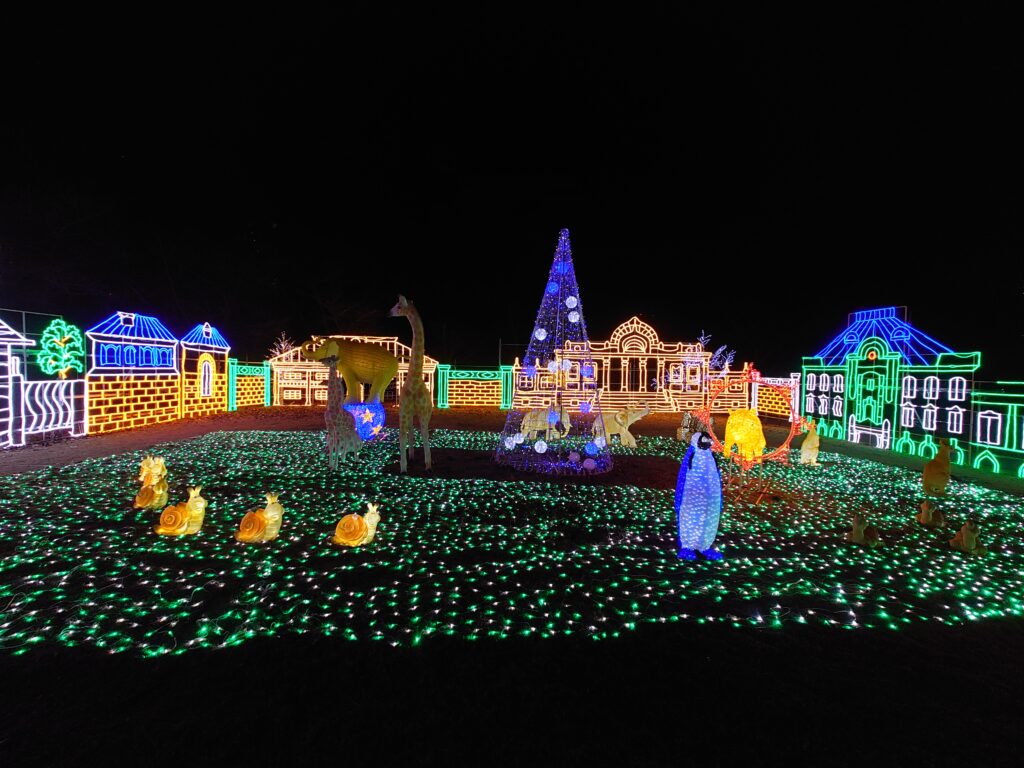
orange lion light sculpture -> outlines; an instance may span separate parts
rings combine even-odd
[[[278,494],[269,493],[265,494],[267,502],[266,507],[257,509],[246,513],[241,522],[239,530],[235,532],[235,538],[241,542],[250,543],[271,541],[278,536],[282,522],[284,511],[282,506],[278,501]]]
[[[374,538],[377,525],[380,519],[378,511],[378,505],[368,503],[365,517],[355,513],[347,514],[338,522],[332,542],[336,544],[352,547],[356,547],[371,543]]]
[[[199,495],[203,486],[197,486],[188,488],[189,496],[188,501],[167,507],[161,514],[160,521],[154,528],[155,532],[161,535],[172,536],[193,535],[199,531],[203,523],[207,501]]]

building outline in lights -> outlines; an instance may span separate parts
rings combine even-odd
[[[273,373],[273,405],[300,406],[327,405],[327,367],[321,362],[304,358],[298,346],[270,358],[269,362]],[[400,364],[395,379],[386,389],[383,400],[397,402],[409,368],[411,347],[400,342],[397,336],[335,335],[322,338],[355,341],[383,346],[395,355]],[[433,399],[435,391],[435,378],[439,362],[434,358],[424,355],[423,365],[424,379]]]
[[[571,393],[576,390],[584,391],[579,382],[597,381],[602,409],[609,414],[625,408],[648,406],[654,411],[667,412],[693,411],[706,407],[710,399],[710,383],[725,378],[725,389],[715,402],[715,409],[723,411],[750,407],[750,387],[741,381],[750,364],[745,364],[742,371],[711,372],[710,364],[713,355],[699,342],[662,342],[654,328],[634,315],[618,326],[606,341],[590,341],[589,353],[581,343],[567,341],[563,348],[554,351],[556,361],[567,360],[572,364],[566,375],[568,398],[567,406],[574,410],[578,408],[579,398],[573,398]],[[516,383],[514,409],[547,408],[547,391],[552,388],[555,374],[542,367],[532,366],[528,372],[517,357],[513,366],[513,375]],[[581,363],[590,357],[594,371],[581,371]]]
[[[803,358],[800,409],[805,419],[815,418],[820,436],[868,444],[929,460],[936,455],[939,440],[945,438],[952,448],[950,462],[994,473],[1013,472],[1024,478],[1024,392],[1014,391],[1024,386],[1017,382],[995,382],[998,390],[978,388],[974,377],[981,364],[981,352],[956,352],[908,323],[905,307],[886,307],[854,312],[848,317],[848,326],[817,354]]]
[[[85,380],[72,378],[37,381],[28,381],[21,356],[12,352],[12,347],[33,347],[36,343],[0,319],[0,449],[24,446],[28,435],[67,431],[72,436],[85,435],[88,429],[88,414],[87,385]]]
[[[217,329],[205,322],[197,325],[180,339],[181,351],[181,417],[203,416],[226,412],[229,404],[228,375],[230,345]]]

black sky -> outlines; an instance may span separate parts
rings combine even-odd
[[[179,335],[203,319],[219,326],[241,358],[258,359],[281,328],[297,338],[316,332],[410,333],[406,323],[383,317],[400,291],[416,302],[425,318],[428,354],[460,366],[494,365],[499,343],[526,344],[560,227],[569,227],[590,337],[602,338],[633,313],[650,321],[667,340],[692,339],[703,329],[769,374],[784,374],[836,334],[852,309],[909,304],[912,322],[955,349],[984,351],[982,378],[1021,378],[1022,208],[1021,44],[1011,25],[999,19],[698,17],[686,15],[528,16],[512,7],[504,16],[344,12],[332,16],[52,20],[10,25],[6,31],[0,137],[0,306],[59,313],[87,327],[118,308],[156,314]]]

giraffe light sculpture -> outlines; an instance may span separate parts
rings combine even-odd
[[[412,341],[408,373],[401,390],[399,417],[400,471],[405,474],[408,470],[408,460],[414,456],[414,419],[419,424],[423,445],[425,465],[426,470],[431,470],[431,455],[429,437],[429,424],[433,409],[431,395],[423,378],[424,344],[424,332],[421,318],[415,306],[403,296],[399,294],[398,301],[389,312],[390,317],[407,316],[412,328]]]

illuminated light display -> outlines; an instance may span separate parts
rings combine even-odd
[[[388,313],[390,317],[406,317],[413,333],[407,378],[401,387],[399,409],[399,440],[400,472],[406,473],[408,461],[413,458],[415,443],[414,429],[418,424],[426,469],[431,469],[431,449],[429,433],[429,425],[433,408],[431,390],[423,380],[424,354],[424,330],[421,318],[414,304],[399,294],[398,300]]]
[[[619,410],[610,415],[607,421],[603,415],[597,417],[594,422],[593,433],[595,438],[606,436],[608,440],[618,435],[620,444],[626,447],[637,448],[637,441],[628,429],[632,424],[649,415],[652,411],[648,405],[642,408],[631,408]]]
[[[311,361],[335,365],[345,384],[345,405],[361,402],[380,402],[388,386],[395,377],[399,365],[397,357],[386,348],[380,345],[329,337],[314,337],[299,347],[303,357]],[[364,398],[363,386],[369,388]]]
[[[180,416],[185,418],[205,416],[228,411],[228,358],[230,346],[218,330],[206,322],[196,326],[180,340],[181,350],[181,407]]]
[[[941,528],[946,526],[946,519],[944,513],[929,501],[925,499],[920,506],[920,511],[915,517],[917,522],[927,527]]]
[[[760,441],[762,445],[760,450],[755,449],[758,442],[757,435],[753,433],[745,437],[745,442],[751,445],[752,449],[747,451],[741,450],[736,453],[731,452],[732,445],[736,444],[734,439],[730,442],[728,432],[725,445],[718,437],[714,429],[714,419],[711,413],[715,408],[717,398],[731,386],[746,387],[756,381],[763,387],[785,390],[784,386],[768,384],[756,369],[746,365],[738,381],[729,382],[721,378],[712,382],[710,398],[706,407],[696,411],[693,415],[699,423],[705,425],[715,450],[721,452],[745,470],[757,464],[768,462],[777,462],[788,463],[791,443],[793,439],[803,428],[805,423],[803,419],[798,417],[790,421],[788,433],[780,445],[767,453],[762,453],[764,448],[762,431]],[[752,417],[757,421],[757,430],[760,431],[760,422],[755,412]],[[748,409],[747,414],[753,413]]]
[[[951,463],[994,473],[1014,473],[1024,476],[1024,443],[1020,432],[1024,414],[1024,382],[995,382],[982,385],[974,380],[981,363],[981,352],[957,353],[907,323],[905,308],[888,307],[851,313],[848,327],[815,356],[803,358],[804,389],[801,401],[805,417],[816,416],[822,437],[867,443],[929,460],[935,456],[939,439],[946,438],[951,449]],[[832,380],[831,406],[820,381],[826,373]]]
[[[535,375],[514,375],[513,408],[509,411],[501,438],[497,441],[496,460],[520,470],[552,474],[579,474],[605,472],[612,468],[612,456],[605,444],[593,439],[595,424],[602,440],[606,440],[601,413],[601,395],[596,381],[574,268],[568,229],[560,232],[548,278],[525,357],[528,366],[537,370]],[[590,455],[590,464],[580,461],[581,452],[592,439],[598,451]],[[570,298],[580,314],[579,322],[570,322],[567,316]],[[589,404],[585,413],[581,404]]]
[[[807,433],[805,436],[800,448],[800,463],[805,465],[814,466],[819,466],[817,460],[820,448],[820,440],[814,420],[811,419],[806,422]]]
[[[726,371],[720,375],[711,370],[712,353],[705,350],[701,343],[663,343],[653,327],[634,316],[615,329],[608,341],[590,341],[586,345],[572,338],[552,348],[549,358],[538,374],[535,358],[528,353],[521,364],[517,358],[514,367],[515,393],[514,408],[521,409],[543,407],[561,373],[561,366],[568,364],[567,382],[573,386],[567,393],[569,407],[574,410],[580,409],[585,401],[576,396],[582,386],[593,384],[600,395],[602,407],[610,411],[647,406],[654,412],[674,412],[704,408],[709,402],[712,382],[723,376],[728,385],[717,401],[716,406],[720,411],[751,407],[751,387],[742,382],[743,371]],[[581,314],[575,308],[565,316],[571,326],[580,322]],[[562,306],[572,309],[579,306],[578,297],[570,296]]]
[[[167,504],[168,496],[167,469],[163,458],[148,455],[141,461],[138,480],[143,485],[135,498],[134,509],[161,509]]]
[[[256,406],[270,406],[272,402],[272,371],[269,360],[258,364],[241,364],[237,359],[228,357],[228,411],[234,411],[241,407]]]
[[[333,543],[349,547],[356,547],[368,544],[374,540],[377,526],[380,519],[377,505],[368,502],[366,516],[361,516],[357,513],[352,513],[344,516],[336,526]]]
[[[235,539],[244,543],[260,543],[270,541],[277,538],[281,527],[284,511],[283,507],[278,501],[278,494],[266,493],[266,507],[247,512],[240,523],[239,530],[235,532]]]
[[[55,432],[67,432],[74,437],[87,433],[88,396],[85,380],[62,379],[43,381],[28,381],[22,367],[22,359],[11,348],[35,346],[33,342],[0,319],[0,447],[19,447],[26,444],[26,436]],[[62,371],[75,370],[75,366],[65,366],[69,358],[62,358]]]
[[[127,312],[116,312],[86,332],[90,345],[90,367],[87,372],[89,423],[89,433],[100,433],[144,426],[176,420],[181,414],[181,384],[179,370],[178,340],[156,318]]]
[[[972,519],[968,519],[957,534],[948,542],[950,547],[970,555],[984,555],[988,553],[988,549],[980,544],[978,540],[979,528],[977,521]]]
[[[785,417],[790,421],[800,416],[800,373],[792,373],[788,379],[784,378],[758,377],[751,383],[751,400],[750,407],[760,415],[767,415]],[[842,391],[842,378],[840,375],[835,385],[837,393]],[[835,402],[842,406],[842,398],[836,398]],[[842,417],[841,411],[834,415]]]
[[[437,638],[470,642],[570,637],[600,641],[637,633],[651,639],[674,625],[716,625],[757,630],[812,625],[843,631],[892,631],[930,626],[938,632],[984,621],[1024,617],[1024,552],[1012,543],[1024,539],[1019,497],[965,482],[952,484],[943,504],[958,531],[968,511],[980,522],[990,555],[972,558],[936,544],[936,531],[907,522],[920,500],[919,471],[823,452],[828,473],[775,462],[763,468],[794,498],[794,506],[771,514],[725,499],[716,544],[728,556],[720,562],[677,561],[673,491],[626,485],[559,484],[399,476],[385,472],[394,462],[395,429],[384,440],[366,443],[357,467],[343,473],[323,473],[323,436],[313,432],[219,432],[161,447],[176,477],[211,479],[207,495],[221,499],[249,499],[254,486],[282,491],[290,519],[273,545],[254,551],[234,541],[239,515],[210,514],[200,536],[172,538],[138,534],[154,522],[152,512],[126,513],[125,506],[96,500],[129,497],[143,452],[137,451],[0,479],[0,538],[10,545],[0,553],[0,646],[7,655],[46,652],[70,646],[149,657],[232,648],[267,637],[330,637],[411,647]],[[366,501],[400,497],[399,525],[385,525],[373,546],[354,550],[331,543],[335,518],[324,510],[365,509]],[[853,512],[869,509],[887,544],[878,550],[852,546],[843,539]],[[438,449],[490,450],[499,433],[435,430],[431,438]],[[670,437],[645,437],[637,450],[613,447],[620,454],[660,456],[681,462],[684,447]],[[527,536],[509,521],[551,509]]]
[[[761,457],[767,444],[764,435],[762,426],[756,412],[751,409],[741,409],[730,412],[726,424],[725,437],[723,441],[723,452],[728,455],[733,447],[737,448],[740,458],[745,463],[752,463]]]
[[[318,362],[306,359],[302,354],[301,348],[297,347],[271,358],[269,362],[273,373],[273,405],[325,405],[327,401],[327,373],[325,367]],[[391,352],[399,361],[397,373],[393,382],[385,391],[382,397],[382,401],[398,400],[408,373],[412,348],[399,342],[397,336],[336,335],[317,338],[353,341],[382,346]],[[428,388],[433,394],[438,364],[438,360],[424,355],[423,371]]]
[[[846,535],[847,540],[853,543],[860,544],[872,548],[879,546],[883,543],[877,528],[868,524],[865,516],[858,512],[853,515],[852,522],[852,529]]]
[[[85,343],[80,329],[58,318],[52,321],[45,329],[39,342],[40,348],[36,354],[36,361],[43,373],[50,375],[57,374],[60,379],[67,379],[69,371],[84,373]]]
[[[161,514],[159,523],[154,527],[154,531],[163,536],[177,536],[194,535],[201,529],[204,519],[207,502],[200,494],[202,486],[188,487],[189,500],[166,508]]]
[[[945,495],[947,485],[950,479],[950,459],[951,449],[945,438],[941,438],[939,443],[938,452],[934,459],[927,462],[923,468],[922,477],[923,490],[927,495]]]
[[[355,428],[360,438],[365,441],[373,439],[381,435],[384,428],[385,415],[384,406],[380,401],[375,402],[343,404],[343,408],[352,415]]]
[[[712,442],[708,433],[700,433],[692,436],[690,444],[682,460],[677,480],[674,505],[677,520],[678,542],[678,558],[693,561],[699,552],[711,561],[721,559],[721,554],[712,549],[718,530],[722,507],[722,482],[712,450]]]
[[[462,406],[495,407],[505,411],[512,407],[513,388],[513,365],[503,365],[496,369],[454,369],[448,364],[438,364],[436,376],[437,381],[436,396],[437,407],[443,409]]]
[[[328,372],[328,400],[325,412],[326,438],[326,450],[329,468],[336,471],[350,453],[356,457],[362,447],[363,440],[357,430],[354,416],[343,403],[343,386],[337,366],[333,364],[333,358],[326,358],[324,364]]]

